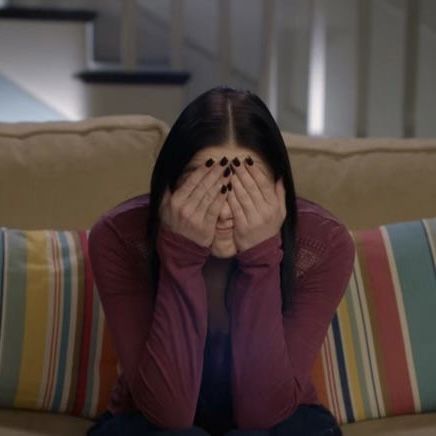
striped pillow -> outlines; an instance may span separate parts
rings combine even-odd
[[[420,220],[390,224],[367,230],[357,230],[350,232],[355,242],[356,254],[354,269],[348,287],[329,328],[321,350],[313,369],[313,380],[321,402],[331,410],[341,424],[382,417],[436,411],[436,217]]]
[[[340,424],[374,418],[436,410],[436,335],[436,278],[435,274],[436,244],[436,218],[380,226],[373,229],[350,232],[356,244],[356,256],[354,268],[348,287],[331,324],[312,372],[313,380],[321,402],[333,412]],[[69,414],[93,419],[105,410],[120,368],[113,348],[92,274],[87,252],[88,231],[19,230],[2,227],[0,233],[0,407],[31,409]]]
[[[25,231],[0,227],[0,408],[19,408],[64,413],[92,419],[105,410],[112,386],[117,376],[117,360],[109,339],[103,311],[93,279],[87,252],[88,231],[64,231],[42,230]]]

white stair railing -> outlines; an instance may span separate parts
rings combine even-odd
[[[277,119],[278,113],[278,55],[277,51],[278,45],[278,28],[277,5],[276,0],[263,0],[262,7],[262,11],[263,23],[262,27],[263,35],[263,44],[260,59],[261,64],[260,71],[260,76],[258,86],[258,93],[267,105],[273,117]]]
[[[127,70],[132,70],[136,69],[138,62],[138,47],[137,34],[138,24],[137,19],[140,5],[138,4],[138,0],[122,0],[121,11],[120,57],[123,68]],[[169,37],[170,41],[170,64],[173,69],[181,69],[183,66],[183,45],[184,25],[185,9],[186,5],[184,0],[171,0],[170,7]]]
[[[218,62],[219,80],[222,84],[230,84],[231,76],[231,65],[232,67],[231,52],[232,31],[231,20],[231,7],[230,0],[218,0],[218,54],[217,58]]]
[[[263,44],[260,54],[261,72],[257,92],[266,103],[275,118],[278,112],[277,65],[277,35],[278,31],[277,4],[276,0],[262,0],[262,20]],[[217,61],[218,81],[222,84],[230,84],[232,79],[232,35],[231,0],[217,0],[215,5],[218,13],[217,38]],[[136,20],[138,7],[137,0],[123,0],[122,7],[121,44],[121,54],[122,64],[125,69],[135,69],[137,62],[137,43],[136,34],[137,24]],[[183,46],[186,0],[171,0],[169,14],[170,60],[171,67],[175,69],[183,69]]]
[[[185,0],[171,0],[171,8],[170,12],[171,16],[170,33],[170,59],[171,65],[173,69],[183,69],[183,41],[184,31],[185,5]]]
[[[419,32],[419,20],[421,3],[420,0],[407,0],[406,7],[406,20],[404,57],[403,110],[403,137],[414,137],[416,133],[416,123],[417,89],[418,66]]]
[[[134,70],[137,66],[138,51],[137,42],[137,15],[138,9],[137,0],[123,0],[121,6],[121,21],[120,44],[120,56],[122,67],[126,70]]]
[[[310,135],[323,135],[325,127],[325,98],[326,76],[326,9],[325,0],[312,0],[311,33],[309,60],[308,102],[307,127],[307,133]]]
[[[372,5],[370,1],[366,0],[358,0],[357,21],[356,61],[356,93],[355,116],[355,133],[357,137],[366,137],[368,132],[368,118],[369,96],[369,83],[371,55],[370,37],[371,31],[371,19]]]

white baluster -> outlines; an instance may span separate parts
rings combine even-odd
[[[307,133],[310,135],[323,135],[325,126],[325,98],[326,74],[326,0],[312,0],[311,32],[309,70],[308,97],[308,120]]]
[[[404,81],[403,104],[403,137],[414,137],[416,128],[416,110],[417,88],[419,42],[420,0],[408,0],[406,4],[406,29],[404,61]]]
[[[278,43],[278,27],[277,4],[276,0],[263,0],[262,6],[263,26],[262,24],[263,38],[263,43],[260,62],[261,62],[260,75],[258,87],[258,93],[267,105],[273,117],[277,119],[278,113],[278,59],[277,55]]]
[[[170,40],[170,49],[171,53],[170,56],[171,65],[173,69],[179,69],[183,68],[183,42],[184,28],[185,6],[185,0],[171,0],[171,17]]]
[[[134,70],[137,65],[137,22],[138,6],[136,0],[123,0],[122,3],[121,24],[120,47],[121,51],[120,55],[123,68],[127,70]]]
[[[355,118],[356,126],[356,136],[361,137],[366,137],[368,129],[368,108],[369,86],[369,82],[371,55],[370,39],[371,29],[371,18],[372,0],[358,0],[357,27],[357,54],[356,59],[357,63],[356,74],[356,83],[357,87],[356,98]]]
[[[230,0],[217,0],[218,2],[219,13],[218,14],[219,18],[218,25],[218,63],[219,79],[222,84],[230,84],[232,64],[231,59],[231,15]]]

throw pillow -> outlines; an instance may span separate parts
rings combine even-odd
[[[375,418],[435,411],[436,407],[436,247],[436,217],[413,221],[393,223],[366,230],[356,230],[350,232],[355,242],[356,252],[354,268],[348,287],[331,324],[314,368],[312,378],[322,403],[331,410],[341,424]]]
[[[103,311],[93,279],[87,252],[88,231],[21,230],[0,227],[0,407],[26,409],[69,414],[92,419],[104,411],[113,385],[117,377],[117,361],[107,330]]]

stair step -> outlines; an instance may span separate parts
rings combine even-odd
[[[143,84],[176,85],[183,85],[190,79],[191,75],[189,72],[183,71],[178,71],[162,68],[158,69],[142,68],[134,71],[115,69],[91,69],[80,72],[74,75],[86,83],[97,84],[105,83],[106,84]]]
[[[83,9],[68,9],[37,7],[29,7],[8,6],[0,8],[0,19],[15,19],[36,20],[59,21],[75,21],[84,22],[96,20],[97,14],[95,11]]]

